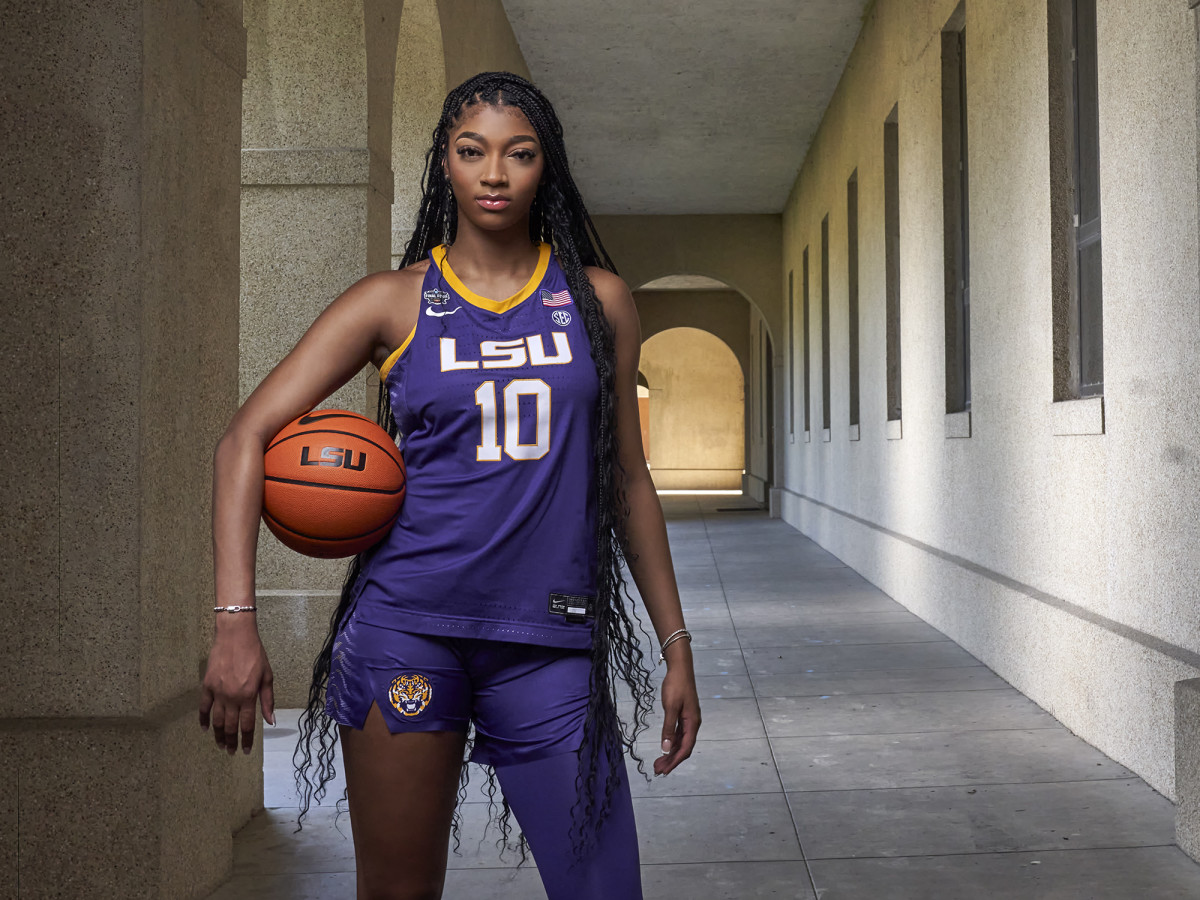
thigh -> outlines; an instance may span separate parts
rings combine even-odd
[[[446,640],[362,624],[352,614],[336,640],[325,709],[339,724],[356,858],[359,900],[440,898],[470,706],[470,682],[459,654]]]
[[[576,861],[572,839],[573,813],[578,795],[576,780],[578,769],[578,752],[570,752],[526,762],[495,767],[501,787],[530,846],[549,900],[641,900],[640,864],[637,837],[627,776],[623,759],[617,772],[618,782],[613,794],[609,814],[580,860]],[[597,782],[602,786],[608,771],[602,756]]]
[[[359,900],[439,898],[444,880],[450,830],[466,734],[456,731],[431,731],[392,733],[377,703],[372,703],[361,730],[342,725],[340,730],[357,867]]]
[[[472,681],[472,716],[476,731],[472,760],[485,765],[499,766],[525,762],[578,750],[589,699],[591,659],[588,651],[541,647],[534,645],[479,641],[463,652]]]

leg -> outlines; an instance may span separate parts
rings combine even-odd
[[[593,844],[582,861],[576,863],[571,842],[572,810],[576,800],[577,752],[568,752],[528,762],[495,766],[504,795],[508,800],[530,845],[549,900],[642,900],[638,845],[627,775],[623,760],[618,773],[619,784],[613,795],[610,812]],[[603,783],[607,768],[602,762],[599,777]]]
[[[466,734],[454,731],[391,733],[377,704],[372,703],[362,729],[339,726],[348,790],[349,808],[357,865],[357,895],[360,900],[435,900],[442,895],[451,825]]]

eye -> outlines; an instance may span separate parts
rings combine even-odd
[[[526,149],[522,149],[515,151],[512,155],[516,158],[525,161],[532,160],[536,155],[533,151]]]
[[[456,148],[456,152],[460,157],[464,157],[474,155],[479,155],[478,148],[468,145],[464,145]]]

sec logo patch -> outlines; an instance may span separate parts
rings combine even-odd
[[[551,317],[553,322],[563,328],[571,322],[571,316],[569,312],[565,310],[555,310]]]
[[[432,685],[426,677],[418,673],[403,673],[392,680],[389,690],[389,699],[393,707],[404,716],[411,717],[419,715],[428,705],[432,698]]]

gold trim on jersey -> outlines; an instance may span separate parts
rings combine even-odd
[[[410,344],[414,335],[416,330],[415,324],[414,327],[398,348],[390,354],[380,368],[380,380],[385,381],[391,369]]]
[[[502,301],[493,300],[477,294],[469,289],[445,261],[448,248],[444,243],[435,247],[431,251],[433,261],[449,285],[465,300],[473,305],[494,313],[503,313],[511,309],[534,293],[544,278],[547,271],[551,252],[551,244],[542,241],[539,246],[539,259],[534,271],[527,283],[516,293]]]

